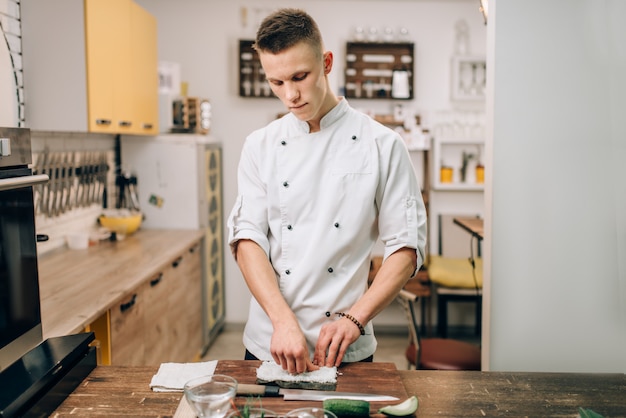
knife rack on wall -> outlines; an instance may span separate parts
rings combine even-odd
[[[71,151],[65,152],[59,151],[51,152],[46,149],[42,152],[37,154],[33,170],[35,174],[48,174],[50,181],[34,188],[34,200],[36,215],[42,215],[49,218],[57,217],[78,208],[88,207],[92,205],[106,206],[109,179],[110,161],[110,152],[104,151]]]

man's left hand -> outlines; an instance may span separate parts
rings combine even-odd
[[[324,366],[331,367],[340,365],[348,347],[360,337],[360,329],[350,320],[344,317],[340,319],[323,325],[320,331],[319,337],[315,349],[313,363],[319,366]]]

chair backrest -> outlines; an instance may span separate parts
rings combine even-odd
[[[403,289],[401,289],[396,298],[403,308],[407,317],[408,323],[410,341],[415,350],[415,357],[416,361],[415,368],[419,369],[420,351],[420,334],[419,323],[417,319],[417,315],[415,309],[415,304],[419,298],[418,296],[413,293]]]

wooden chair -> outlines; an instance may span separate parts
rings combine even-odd
[[[413,278],[409,279],[403,288],[420,297],[421,318],[424,318],[426,322],[426,326],[422,330],[425,334],[423,335],[429,335],[431,328],[431,293],[432,285],[429,279],[428,272],[424,269],[420,269]],[[370,286],[382,264],[383,256],[372,256],[370,264],[370,269],[368,279],[368,284]]]
[[[396,298],[403,307],[407,316],[409,332],[409,344],[405,351],[405,355],[408,361],[408,369],[412,368],[428,370],[481,370],[481,349],[476,345],[462,341],[445,338],[421,338],[419,326],[415,310],[415,304],[420,297],[404,289],[399,292]]]
[[[438,217],[438,254],[430,254],[427,261],[428,275],[433,287],[433,292],[437,298],[437,335],[443,338],[447,337],[448,317],[447,319],[448,304],[452,302],[473,302],[475,306],[475,335],[481,335],[482,299],[482,263],[480,242],[473,242],[471,236],[457,226],[452,224],[452,215],[439,215]],[[459,244],[463,253],[467,252],[467,256],[460,256],[454,248],[446,252],[443,243],[445,235],[447,240],[459,241],[452,244]],[[470,243],[471,252],[466,250],[465,243]]]

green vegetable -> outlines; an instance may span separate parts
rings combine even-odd
[[[380,413],[391,416],[406,416],[414,414],[416,412],[418,405],[418,400],[416,396],[413,396],[398,404],[386,406],[378,410],[379,414]]]
[[[338,417],[369,417],[370,409],[370,404],[368,401],[351,399],[328,399],[323,401],[323,408],[334,413]]]
[[[579,416],[582,418],[604,418],[599,414],[590,409],[580,408],[579,409]]]

